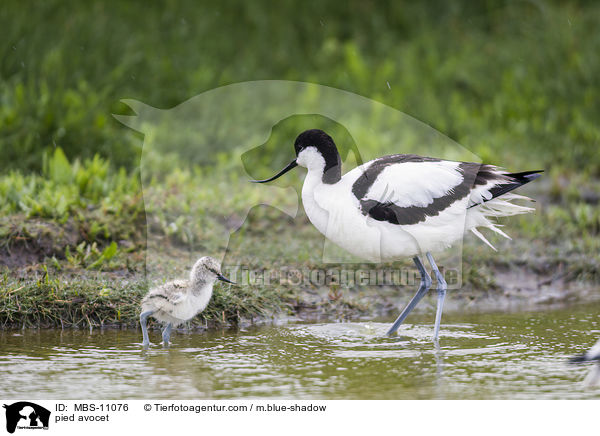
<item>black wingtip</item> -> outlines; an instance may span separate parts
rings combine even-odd
[[[524,175],[524,177],[527,181],[528,182],[532,181],[542,176],[543,170],[536,170],[538,171],[533,171],[528,174]]]
[[[505,175],[516,180],[524,184],[536,179],[540,177],[544,171],[545,170],[536,170],[532,171],[528,171],[516,173],[510,173]]]
[[[490,189],[489,191],[492,195],[492,198],[496,198],[522,186],[541,176],[541,173],[545,170],[535,170],[533,171],[528,171],[516,173],[507,173],[502,175],[511,179],[507,182],[503,182]]]

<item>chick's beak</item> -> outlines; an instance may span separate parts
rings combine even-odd
[[[236,283],[232,281],[220,274],[217,274],[217,279],[222,281],[225,282],[232,284],[236,284]]]
[[[280,177],[281,176],[294,168],[298,165],[295,159],[288,164],[288,165],[275,175],[270,178],[262,180],[252,180],[252,182],[257,183],[264,183],[272,181]]]

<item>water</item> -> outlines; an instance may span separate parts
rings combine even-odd
[[[120,399],[153,398],[201,399],[206,398],[367,399],[571,399],[600,398],[600,389],[584,389],[580,383],[590,367],[567,365],[568,356],[585,351],[600,337],[599,305],[583,307],[543,312],[500,314],[460,314],[444,316],[438,349],[431,341],[433,316],[412,315],[397,338],[384,337],[390,321],[374,322],[295,324],[251,328],[241,331],[173,333],[173,346],[167,350],[156,344],[146,351],[141,350],[141,333],[134,330],[78,330],[0,331],[0,397],[34,399]],[[151,341],[159,342],[159,332],[151,332]]]

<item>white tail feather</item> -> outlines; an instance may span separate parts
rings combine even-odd
[[[496,233],[510,240],[512,240],[512,238],[500,229],[498,227],[500,226],[497,224],[487,227],[489,228]]]
[[[479,238],[487,245],[495,251],[497,251],[498,250],[475,228],[470,228],[471,232],[477,236]]]
[[[524,200],[533,201],[527,197],[521,195],[510,193],[502,195],[502,196],[480,204],[469,209],[467,215],[467,228],[487,245],[497,252],[495,247],[477,230],[477,227],[486,227],[498,234],[510,240],[511,237],[498,228],[498,225],[490,220],[498,217],[509,216],[531,212],[535,210],[534,208],[522,206],[511,203],[512,200]]]

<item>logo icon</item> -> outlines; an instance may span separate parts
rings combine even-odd
[[[14,433],[17,428],[22,429],[48,429],[49,421],[51,412],[45,408],[34,403],[28,402],[17,402],[10,405],[3,404],[3,406],[6,410],[6,428],[9,433]]]

